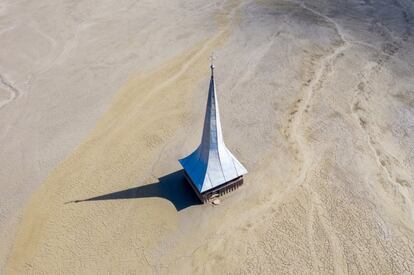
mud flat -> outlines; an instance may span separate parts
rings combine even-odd
[[[280,273],[321,274],[409,274],[414,272],[414,38],[414,4],[410,1],[179,1],[89,1],[83,4],[47,2],[43,3],[6,1],[0,8],[0,77],[0,188],[0,271],[9,274],[84,274],[97,273],[134,274],[276,274]],[[208,57],[213,50],[216,55],[217,86],[225,139],[228,146],[249,171],[242,188],[220,199],[221,205],[199,205],[185,186],[177,159],[189,153],[199,143],[209,76]]]

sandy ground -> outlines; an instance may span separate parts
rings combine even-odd
[[[414,4],[411,0],[347,1],[131,1],[3,1],[0,5],[0,230],[0,273],[13,274],[271,274],[285,273],[306,274],[412,274],[414,269]],[[249,170],[243,187],[223,198],[220,206],[199,205],[184,184],[177,159],[191,152],[200,140],[209,76],[208,57],[213,50],[216,54],[218,95],[226,144]]]

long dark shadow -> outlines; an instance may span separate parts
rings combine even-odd
[[[157,197],[166,199],[173,203],[178,212],[179,211],[193,205],[201,204],[191,188],[185,181],[184,175],[184,171],[180,170],[159,178],[157,182],[142,186],[127,189],[94,197],[86,199],[72,201],[67,203],[77,203],[91,201],[111,200],[132,199],[136,199],[153,197]]]

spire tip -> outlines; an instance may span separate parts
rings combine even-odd
[[[214,56],[214,52],[212,52],[212,54],[210,56],[210,64],[211,62],[210,67],[212,71],[213,71],[215,67],[214,62],[215,57]]]

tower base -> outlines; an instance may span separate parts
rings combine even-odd
[[[243,176],[240,176],[221,185],[207,191],[200,193],[192,181],[188,174],[184,171],[185,178],[188,183],[196,194],[198,198],[202,203],[206,203],[211,197],[216,196],[221,196],[225,194],[235,190],[243,184]]]

